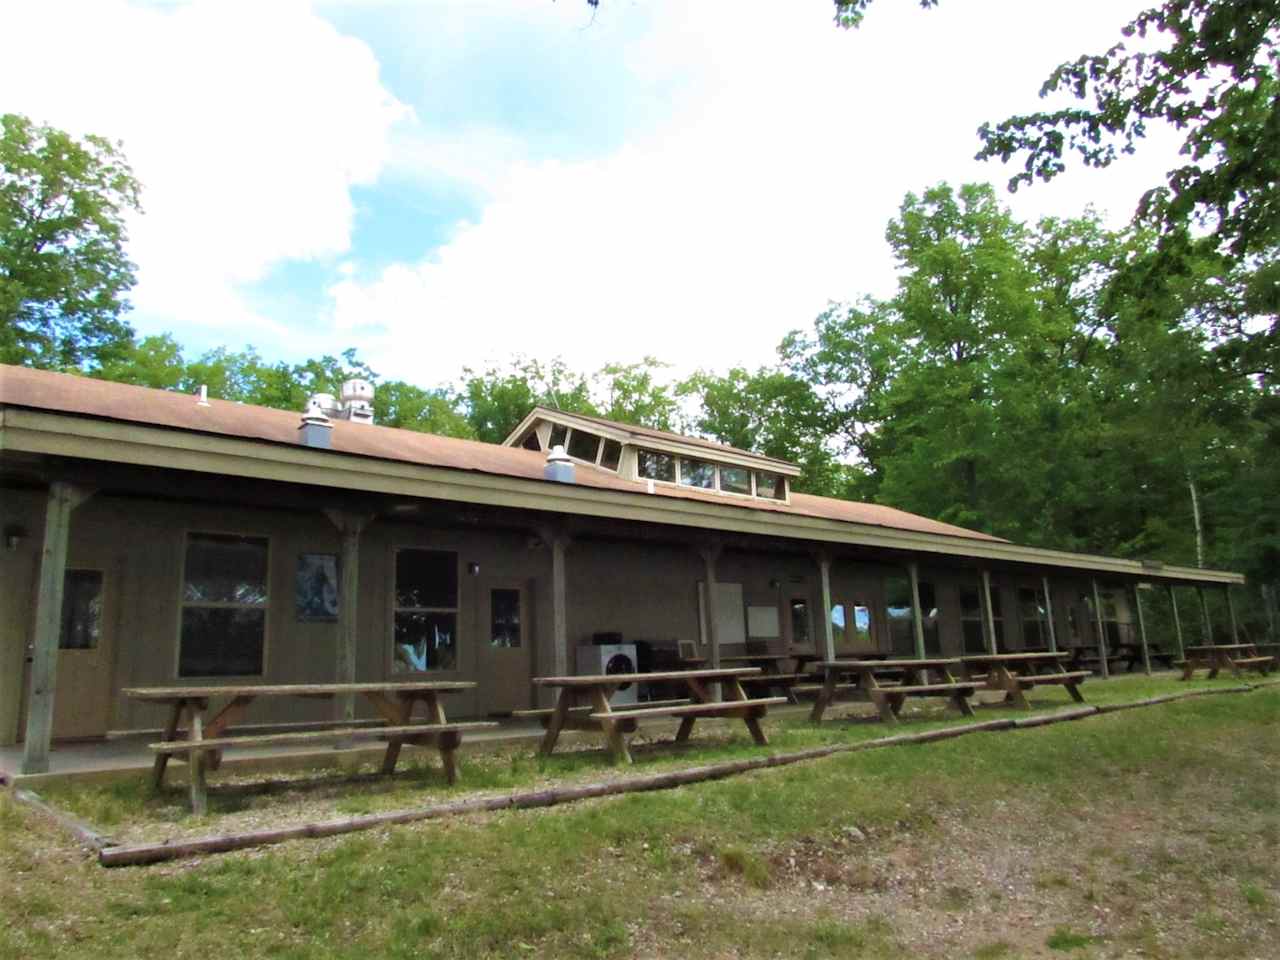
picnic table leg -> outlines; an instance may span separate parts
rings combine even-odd
[[[172,742],[176,736],[184,708],[184,701],[178,700],[171,705],[169,716],[165,726],[163,740],[167,742]],[[169,756],[167,753],[158,753],[154,760],[152,780],[153,789],[159,791],[162,787]]]
[[[254,698],[250,696],[235,696],[223,708],[218,711],[205,727],[204,734],[206,738],[214,738],[219,736],[230,726],[241,717]],[[222,750],[212,750],[206,752],[204,756],[204,769],[209,770],[216,770],[221,766]]]
[[[631,764],[632,760],[625,739],[619,725],[618,720],[605,718],[601,722],[606,736],[611,757],[615,763]],[[608,693],[602,688],[593,686],[591,693],[597,713],[606,714],[612,714]]]
[[[998,670],[998,682],[1006,692],[1006,702],[1012,703],[1017,709],[1030,710],[1030,705],[1023,692],[1016,676],[1004,664],[997,664]]]
[[[539,751],[539,756],[549,756],[553,752],[559,736],[568,715],[572,699],[572,695],[569,687],[562,687],[558,694],[556,706],[548,721],[546,730]]]
[[[1208,680],[1215,679],[1218,675],[1222,665],[1220,656],[1215,652],[1210,652]]]
[[[203,758],[204,751],[197,746],[203,738],[203,710],[193,704],[190,708],[191,723],[189,733],[189,740],[193,745],[189,753],[189,763],[190,798],[193,813],[198,816],[207,814],[207,792],[205,780]]]
[[[836,684],[838,677],[836,671],[827,669],[822,689],[819,692],[810,715],[810,722],[816,725],[821,723],[825,711],[834,698]]]
[[[407,724],[412,714],[414,703],[413,695],[401,695],[394,701],[379,691],[368,690],[364,691],[366,698],[384,718],[390,726],[402,726]],[[388,740],[380,770],[381,775],[389,776],[394,773],[403,742],[403,738],[393,737]]]
[[[759,714],[753,709],[743,716],[744,723],[756,744],[763,746],[768,745],[768,740],[759,721]],[[725,683],[728,689],[729,699],[735,701],[744,701],[748,699],[747,695],[738,678],[730,677]]]
[[[449,784],[454,784],[458,777],[458,770],[456,752],[460,742],[460,736],[456,731],[438,734],[437,745],[446,779]],[[425,692],[427,714],[433,724],[443,725],[447,723],[445,711],[438,694],[430,690]],[[406,713],[406,723],[410,720],[412,710],[412,703]]]
[[[964,716],[969,717],[974,716],[974,711],[966,696],[959,692],[953,692],[949,697],[950,705]],[[940,683],[952,684],[957,681],[946,666],[940,666],[934,669],[936,677]]]
[[[882,721],[889,726],[898,724],[897,712],[894,708],[892,695],[881,688],[871,670],[866,670],[860,673],[859,683],[868,698],[875,706]]]
[[[695,720],[691,716],[682,718],[674,741],[678,743],[683,743],[687,741],[693,729]]]

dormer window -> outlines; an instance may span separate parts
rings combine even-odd
[[[679,462],[680,468],[679,481],[681,485],[709,489],[714,489],[716,484],[716,465],[706,461],[681,458]]]
[[[616,440],[608,439],[604,439],[600,460],[600,466],[606,469],[614,471],[618,469],[620,463],[622,451],[622,444]]]
[[[723,465],[719,468],[720,489],[724,492],[740,494],[750,496],[752,492],[750,471],[746,468]]]
[[[567,451],[570,457],[590,463],[596,463],[599,453],[600,437],[584,431],[573,429],[571,434]]]
[[[756,496],[761,498],[774,500],[785,501],[787,497],[787,491],[786,478],[780,475],[761,471],[755,471]]]
[[[637,455],[637,468],[639,478],[673,483],[676,481],[675,458],[668,454],[645,450],[638,450]]]

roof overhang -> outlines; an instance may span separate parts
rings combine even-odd
[[[1166,583],[1211,584],[1244,584],[1241,573],[1166,565],[1155,569],[1142,561],[1041,549],[1009,543],[914,531],[772,511],[751,510],[702,500],[673,498],[442,467],[428,466],[304,447],[8,406],[0,408],[0,450],[249,478],[409,497],[535,510],[570,515],[673,525],[699,530],[788,538],[829,545],[845,545],[986,562],[1022,564],[1102,576],[1116,576]]]

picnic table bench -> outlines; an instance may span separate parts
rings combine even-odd
[[[961,658],[967,675],[971,680],[984,683],[984,689],[1005,692],[1005,700],[1022,709],[1031,709],[1023,691],[1041,685],[1060,685],[1065,687],[1072,699],[1079,704],[1085,702],[1077,686],[1092,674],[1088,669],[1067,671],[1062,661],[1073,656],[1070,651],[968,655]]]
[[[742,718],[756,744],[767,745],[768,741],[759,722],[770,706],[786,703],[786,697],[749,698],[741,684],[742,678],[761,674],[760,667],[729,669],[707,669],[533,678],[534,685],[559,689],[555,707],[542,710],[519,711],[514,715],[541,718],[546,729],[539,753],[545,757],[553,752],[561,730],[566,728],[599,730],[604,732],[611,757],[615,762],[632,763],[624,734],[634,732],[637,720],[664,717],[680,718],[680,725],[675,738],[677,742],[686,742],[697,718],[727,716]],[[689,698],[614,706],[609,703],[610,696],[624,684],[654,682],[684,683],[689,693]],[[723,701],[715,701],[709,687],[719,683],[725,696]],[[591,706],[585,710],[574,702],[581,697],[587,699]]]
[[[206,771],[218,769],[225,748],[318,743],[328,741],[385,740],[387,744],[380,772],[386,775],[393,773],[403,744],[434,745],[439,750],[446,778],[451,784],[457,779],[456,752],[465,731],[498,726],[493,722],[448,722],[439,695],[473,689],[476,683],[460,681],[412,681],[404,682],[189,686],[126,688],[122,692],[132,699],[170,707],[162,741],[148,745],[155,756],[152,781],[157,789],[162,786],[169,757],[188,763],[192,810],[199,815],[207,811]],[[321,699],[362,694],[382,716],[383,725],[334,727],[321,730],[227,735],[226,731],[241,718],[252,702],[261,697],[290,697]],[[414,722],[412,713],[418,703],[425,703],[427,719]],[[210,704],[216,697],[227,699],[211,716]],[[185,714],[188,724],[184,733],[179,730]]]
[[[738,678],[743,686],[749,688],[763,688],[766,693],[777,690],[792,703],[796,702],[793,690],[796,684],[812,678],[800,671],[798,667],[789,672],[783,670],[783,665],[789,662],[795,663],[799,658],[793,653],[748,652],[747,653],[722,656],[720,663],[731,667],[738,665],[760,667],[761,673]]]
[[[1188,646],[1184,648],[1185,660],[1175,662],[1175,666],[1183,667],[1182,680],[1191,680],[1196,669],[1209,668],[1208,679],[1215,679],[1222,668],[1226,668],[1238,679],[1241,675],[1242,668],[1255,669],[1262,675],[1266,675],[1276,663],[1276,657],[1260,654],[1255,643],[1247,643]]]
[[[961,662],[954,658],[907,659],[856,659],[822,661],[823,680],[810,715],[811,723],[820,723],[825,712],[839,692],[853,690],[862,693],[876,706],[882,720],[889,724],[895,724],[906,697],[946,697],[954,707],[968,717],[974,713],[967,699],[976,691],[976,681],[955,680],[950,670]]]

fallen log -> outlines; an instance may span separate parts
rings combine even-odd
[[[108,837],[99,833],[86,823],[71,815],[52,807],[35,793],[24,789],[13,789],[13,795],[16,800],[39,811],[69,832],[83,845],[93,850],[101,850],[114,842]]]
[[[1101,712],[1101,708],[1090,705],[1056,712],[1051,714],[1017,718],[1011,721],[1014,728],[1023,729],[1049,725],[1056,723],[1080,719]]]

